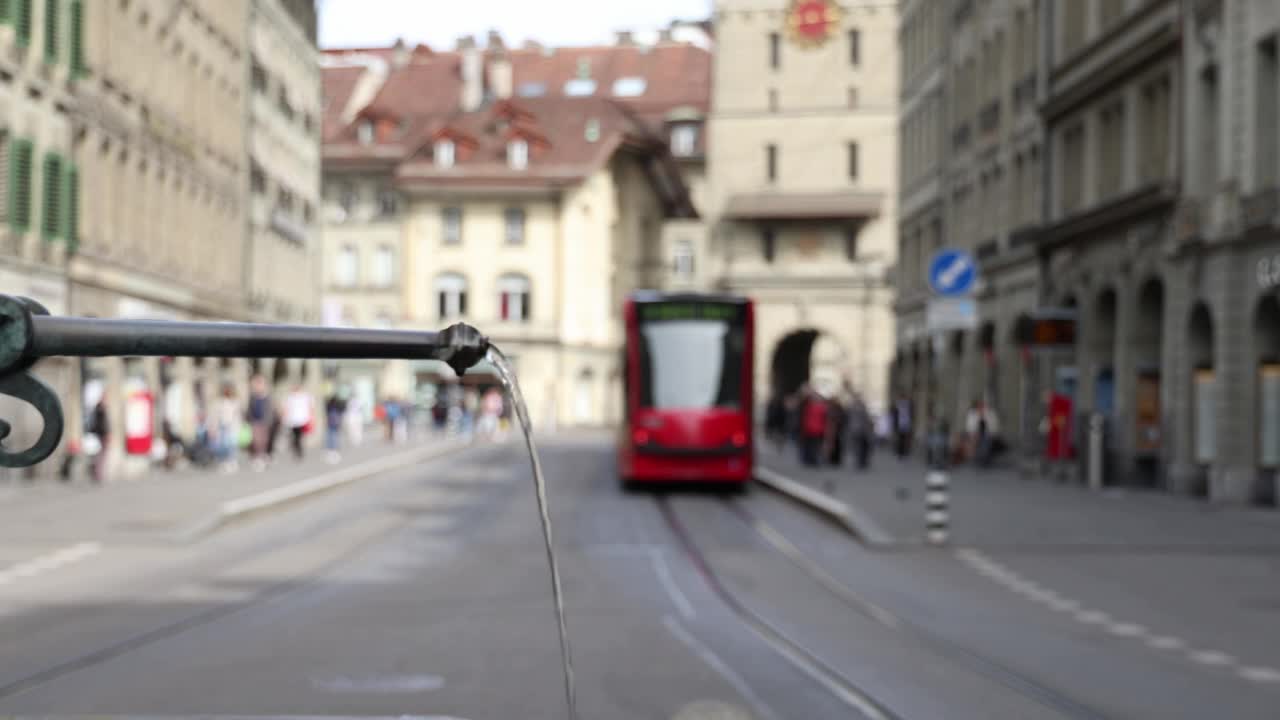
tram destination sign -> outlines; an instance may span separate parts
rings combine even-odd
[[[732,304],[705,302],[662,302],[660,303],[647,303],[639,306],[640,318],[645,321],[660,321],[705,320],[728,321],[737,319],[740,307]]]

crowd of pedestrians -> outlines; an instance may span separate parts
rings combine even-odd
[[[912,401],[904,395],[894,398],[882,413],[872,413],[861,394],[846,381],[837,392],[824,392],[806,383],[793,393],[772,397],[766,406],[765,433],[780,453],[792,446],[802,464],[811,467],[844,466],[847,456],[854,468],[869,469],[874,448],[884,446],[902,461],[912,456],[917,429]],[[990,466],[1005,449],[996,412],[984,399],[975,400],[965,415],[963,429],[954,435],[945,415],[933,413],[924,429],[925,459],[934,466],[970,461],[981,467]]]

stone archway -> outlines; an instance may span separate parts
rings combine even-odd
[[[1254,341],[1257,378],[1256,393],[1257,462],[1260,481],[1255,489],[1254,500],[1262,504],[1277,505],[1276,477],[1280,470],[1280,300],[1273,294],[1259,299],[1254,316]]]
[[[838,391],[848,372],[848,359],[844,348],[831,334],[814,328],[804,328],[789,332],[777,341],[772,352],[769,369],[770,390],[772,394],[783,396],[791,394],[807,383],[813,385],[822,392],[833,393]]]
[[[1192,488],[1194,494],[1208,495],[1208,468],[1217,458],[1217,383],[1214,348],[1215,330],[1211,312],[1205,302],[1197,302],[1193,308],[1189,318],[1188,341],[1188,357],[1191,371],[1192,461],[1203,469]]]
[[[1089,354],[1093,395],[1093,410],[1108,418],[1114,416],[1115,400],[1115,381],[1114,358],[1116,341],[1117,293],[1113,288],[1106,288],[1097,294],[1092,311],[1092,325],[1089,343]]]
[[[1162,401],[1163,333],[1165,298],[1164,284],[1159,277],[1149,277],[1140,286],[1137,296],[1136,321],[1128,339],[1133,352],[1133,369],[1132,446],[1134,455],[1136,478],[1141,485],[1153,486],[1158,483],[1165,439],[1167,432]]]

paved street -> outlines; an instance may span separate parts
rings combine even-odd
[[[543,438],[557,543],[564,572],[581,715],[585,718],[1272,718],[1280,696],[1275,620],[1280,595],[1273,548],[1227,545],[1191,548],[1020,548],[1014,544],[933,549],[911,544],[868,550],[831,522],[762,487],[741,498],[705,493],[623,494],[616,485],[609,435],[579,432]],[[475,446],[382,473],[180,543],[161,534],[75,535],[78,517],[46,514],[47,531],[63,522],[59,543],[22,559],[10,555],[33,526],[16,523],[20,499],[0,504],[7,545],[0,601],[0,714],[420,715],[465,718],[566,718],[552,604],[526,459],[519,444]],[[1025,585],[1044,590],[1070,588],[1082,611],[1107,614],[1090,623],[1057,609]],[[1111,622],[1114,618],[1183,640],[1183,648],[1152,648],[1149,636]]]

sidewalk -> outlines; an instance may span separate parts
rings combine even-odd
[[[245,461],[235,473],[222,473],[215,468],[172,471],[156,470],[142,477],[117,480],[98,487],[81,478],[65,484],[51,478],[31,483],[0,483],[0,541],[29,542],[103,540],[144,543],[190,540],[211,531],[226,520],[380,472],[420,461],[467,446],[466,440],[425,435],[402,445],[390,445],[380,437],[369,438],[361,447],[346,449],[339,463],[326,463],[324,449],[312,448],[300,462],[286,452],[260,473],[252,470]]]
[[[951,544],[964,546],[1048,549],[1052,548],[1247,549],[1280,549],[1280,510],[1209,504],[1202,500],[1151,491],[1121,490],[1090,491],[1082,487],[1022,476],[1013,469],[980,470],[967,466],[948,469]],[[914,545],[924,543],[926,465],[914,458],[902,461],[884,450],[875,453],[869,471],[857,471],[847,462],[842,468],[807,468],[799,463],[792,448],[780,455],[770,443],[757,443],[757,464],[846,504],[852,515],[850,522],[862,536],[883,537],[886,545]]]

